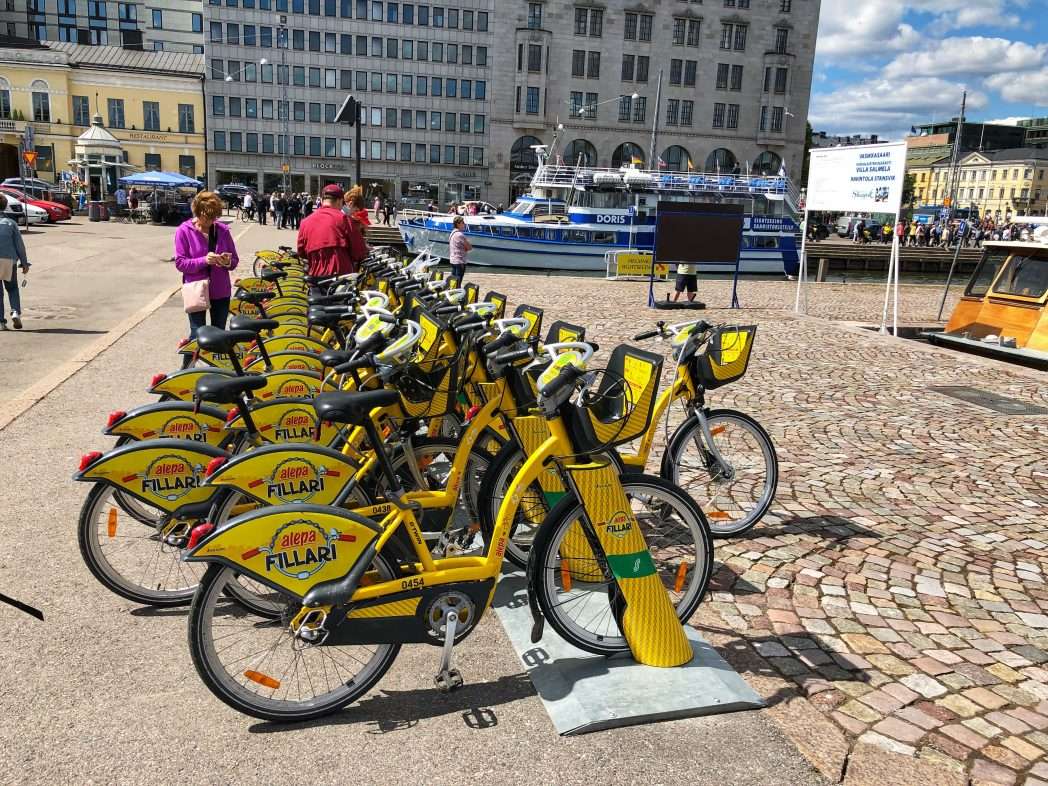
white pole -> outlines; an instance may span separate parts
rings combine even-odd
[[[882,313],[882,318],[879,330],[879,334],[887,334],[886,327],[890,297],[891,295],[893,275],[895,266],[895,261],[894,244],[891,252],[890,252],[885,295]]]
[[[898,338],[898,314],[899,292],[899,270],[901,266],[900,254],[901,256],[900,239],[896,231],[896,228],[900,222],[901,208],[901,203],[897,209],[895,220],[895,224],[892,229],[893,235],[893,248],[896,259],[894,269],[894,295],[893,318],[893,335]]]
[[[800,253],[800,264],[797,279],[797,288],[795,302],[795,313],[806,313],[806,293],[804,299],[804,308],[801,304],[802,298],[802,289],[806,281],[807,264],[806,253],[808,230],[809,212],[806,206],[804,213],[802,239],[802,243]]]

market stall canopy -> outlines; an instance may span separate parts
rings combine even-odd
[[[182,187],[202,187],[202,182],[176,172],[152,171],[146,171],[125,176],[120,178],[120,183],[126,186],[145,186],[177,188]]]

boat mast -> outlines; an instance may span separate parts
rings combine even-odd
[[[656,99],[653,114],[653,122],[650,145],[649,156],[649,162],[657,172],[658,168],[656,157],[658,126],[658,122],[661,100],[661,87],[664,70],[660,69],[657,86]]]
[[[959,165],[960,149],[962,143],[964,118],[966,103],[966,90],[962,94],[962,101],[960,115],[958,119],[950,165],[947,195],[950,200],[950,204],[947,208],[947,220],[952,219],[956,202],[955,195],[957,180],[957,169]]]

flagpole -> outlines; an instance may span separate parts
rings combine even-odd
[[[663,70],[660,69],[657,87],[656,98],[653,116],[653,123],[651,137],[649,157],[648,161],[656,162],[657,137],[658,129],[659,108],[661,103],[661,87],[663,74]],[[658,168],[656,163],[656,169]]]

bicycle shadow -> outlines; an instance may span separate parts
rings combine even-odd
[[[434,688],[398,691],[380,689],[340,713],[311,721],[296,723],[259,722],[248,727],[249,732],[257,734],[279,733],[323,726],[354,725],[363,723],[374,724],[375,728],[366,733],[381,734],[412,729],[422,720],[460,713],[466,726],[477,729],[491,728],[498,725],[498,719],[492,707],[535,696],[536,692],[527,673],[500,676],[494,681],[467,683],[451,693],[444,693]]]

